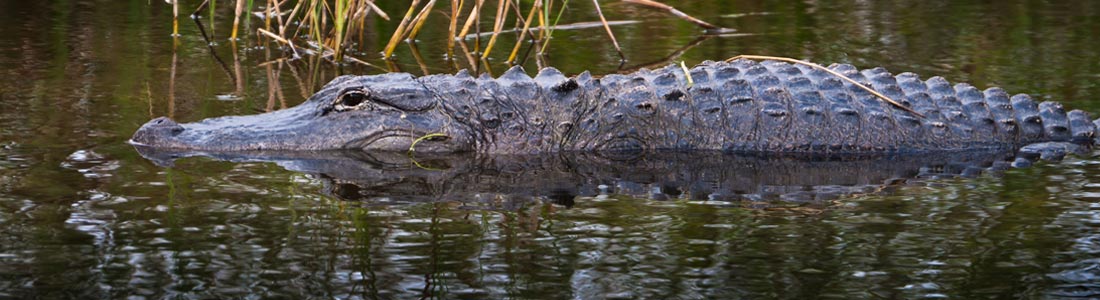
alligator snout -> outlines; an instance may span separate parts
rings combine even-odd
[[[148,122],[136,131],[130,142],[134,144],[143,145],[157,145],[158,141],[178,135],[184,131],[184,127],[172,120],[166,117],[159,117]]]

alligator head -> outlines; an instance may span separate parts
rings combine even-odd
[[[407,73],[392,73],[372,76],[342,76],[333,80],[302,104],[288,109],[255,115],[212,118],[193,123],[180,124],[165,117],[155,119],[143,125],[133,136],[129,143],[155,148],[200,151],[297,150],[355,149],[405,151],[415,144],[417,151],[444,152],[458,152],[471,150],[474,144],[468,130],[449,117],[439,98],[418,79]]]

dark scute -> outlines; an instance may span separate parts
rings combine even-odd
[[[678,89],[674,89],[668,93],[663,96],[664,100],[669,101],[681,101],[685,97],[685,93]]]
[[[552,88],[553,91],[559,93],[567,93],[577,89],[579,86],[575,79],[571,78],[557,85]]]

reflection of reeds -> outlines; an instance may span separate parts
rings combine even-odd
[[[267,0],[263,10],[255,13],[266,21],[257,34],[287,45],[296,58],[303,54],[314,54],[335,62],[364,62],[346,54],[352,45],[362,45],[367,16],[374,14],[388,21],[388,16],[374,4],[374,0]],[[450,0],[450,5],[446,49],[449,59],[456,59],[456,45],[468,38],[473,38],[473,57],[479,58],[481,62],[470,62],[471,65],[488,64],[487,60],[495,48],[500,47],[498,38],[501,33],[519,31],[505,63],[515,64],[524,45],[530,43],[528,52],[534,51],[539,57],[545,54],[569,0],[535,0],[531,1],[497,0],[495,5],[487,5],[485,0]],[[382,52],[383,59],[389,59],[394,55],[398,42],[415,40],[435,8],[436,0],[412,0],[403,17],[398,22]],[[709,29],[714,26],[689,16],[667,5],[648,0],[634,0],[626,2],[657,8]],[[230,40],[237,40],[242,17],[254,8],[254,0],[235,0],[234,20]],[[611,29],[614,22],[607,22],[598,0],[592,0],[593,9],[620,57],[626,59]],[[480,21],[486,5],[491,9],[492,30],[484,33],[489,36],[486,44],[482,45]],[[205,0],[194,14],[207,10],[212,26],[218,0]],[[509,19],[515,20],[515,29],[504,30]],[[172,0],[174,12],[178,11],[178,5]]]

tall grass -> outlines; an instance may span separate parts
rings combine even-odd
[[[265,20],[263,27],[255,29],[257,36],[270,39],[285,46],[296,57],[305,54],[314,54],[333,62],[364,62],[347,54],[347,50],[362,43],[368,17],[376,16],[390,22],[389,16],[375,5],[374,0],[267,0],[259,8],[253,0],[233,0],[235,5],[230,40],[238,40],[242,20],[254,12]],[[498,44],[500,34],[504,33],[506,24],[513,20],[517,36],[505,63],[516,64],[521,50],[525,44],[540,57],[547,52],[559,23],[569,4],[569,0],[495,0],[494,4],[487,5],[486,0],[450,0],[450,10],[435,14],[448,17],[446,50],[448,59],[452,60],[458,57],[455,50],[462,50],[472,66],[478,60],[485,64],[495,48],[504,47]],[[438,0],[412,0],[381,52],[384,59],[392,58],[400,41],[414,41],[434,11]],[[691,17],[667,5],[649,0],[623,1],[663,10],[710,30],[718,27]],[[619,56],[626,59],[598,0],[592,0],[593,9]],[[218,0],[207,0],[195,11],[196,16],[205,6],[210,20],[212,37]],[[493,22],[487,43],[482,44],[481,19],[488,13]],[[473,42],[472,53],[466,44],[471,38]],[[178,4],[173,1],[174,12],[178,12]],[[179,30],[174,26],[173,33]]]

